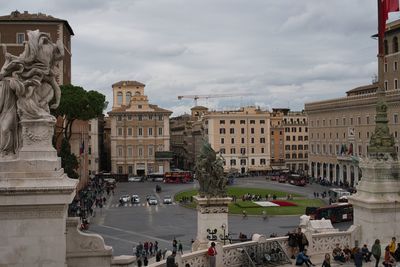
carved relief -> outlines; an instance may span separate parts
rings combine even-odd
[[[198,209],[202,214],[215,213],[228,213],[228,207],[226,206],[219,206],[203,207],[199,206]]]

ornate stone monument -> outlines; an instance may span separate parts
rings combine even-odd
[[[0,237],[2,241],[0,245],[0,266],[66,266],[66,219],[68,205],[74,197],[77,181],[68,178],[61,167],[61,161],[52,145],[52,141],[55,119],[50,113],[50,108],[57,108],[60,102],[60,89],[56,81],[57,63],[63,56],[64,49],[62,43],[53,44],[47,33],[37,31],[28,31],[28,40],[25,44],[24,52],[18,56],[10,55],[3,46],[3,51],[6,61],[0,72]]]
[[[362,170],[363,176],[357,187],[357,193],[349,198],[349,202],[353,204],[354,210],[354,224],[360,226],[360,231],[359,244],[366,244],[370,245],[374,243],[375,239],[380,239],[382,244],[388,244],[392,236],[397,236],[400,232],[400,204],[400,163],[397,157],[394,145],[394,138],[389,132],[387,114],[387,106],[385,100],[385,91],[380,87],[377,92],[376,123],[375,131],[370,140],[370,144],[367,158],[360,160],[359,166]]]
[[[204,142],[201,152],[196,162],[195,173],[200,185],[199,194],[193,198],[197,203],[197,214],[198,218],[197,223],[197,237],[192,247],[193,251],[207,248],[210,241],[220,241],[227,237],[228,229],[228,205],[232,199],[227,197],[226,186],[226,179],[223,172],[223,160],[212,148],[208,142]]]

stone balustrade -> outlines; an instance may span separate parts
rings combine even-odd
[[[248,263],[248,258],[244,251],[245,250],[249,252],[259,252],[266,251],[276,247],[278,243],[286,254],[286,255],[290,255],[287,236],[272,238],[266,238],[262,235],[254,234],[251,241],[225,245],[226,246],[217,245],[217,263],[219,262],[222,264],[216,266],[238,267]],[[309,241],[308,254],[313,255],[331,253],[338,242],[341,246],[348,245],[352,248],[358,239],[359,231],[359,226],[352,226],[346,231],[315,233],[307,232],[305,233]],[[179,266],[184,266],[188,263],[192,267],[208,267],[207,250],[201,250],[175,257]],[[158,267],[165,266],[165,260],[150,265],[150,267]]]

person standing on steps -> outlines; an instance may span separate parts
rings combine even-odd
[[[376,261],[375,267],[378,267],[380,258],[381,256],[381,249],[380,240],[378,239],[376,239],[372,247],[371,252],[374,257]]]
[[[210,265],[208,266],[212,267],[216,267],[216,258],[217,252],[215,246],[216,245],[215,242],[211,242],[211,246],[209,248],[207,253],[209,260]]]

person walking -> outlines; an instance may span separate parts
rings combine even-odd
[[[182,256],[183,252],[183,246],[181,242],[182,241],[179,241],[178,246],[178,250],[181,254]]]
[[[216,267],[216,258],[217,252],[215,246],[216,245],[215,242],[211,242],[211,246],[209,248],[207,253],[209,260],[210,267]]]
[[[381,256],[381,249],[380,240],[378,239],[376,239],[371,249],[371,252],[374,257],[376,261],[375,267],[378,267],[380,258]]]

